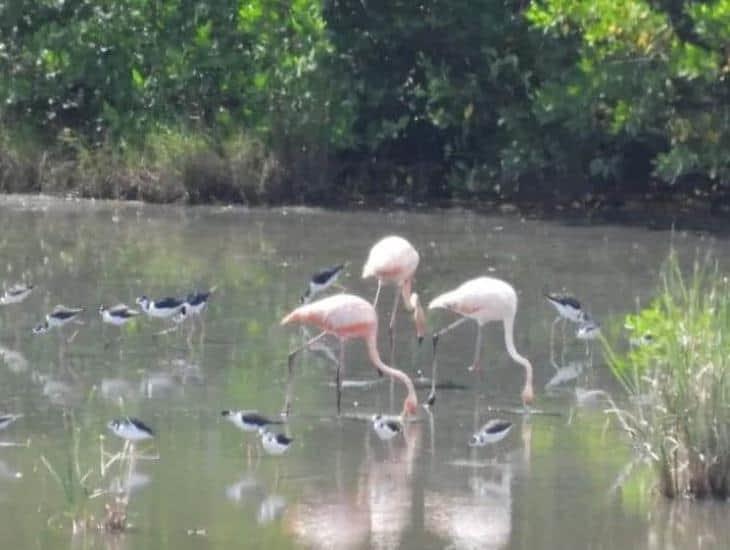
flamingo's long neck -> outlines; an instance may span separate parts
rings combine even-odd
[[[532,366],[529,360],[517,352],[514,343],[514,316],[508,316],[504,321],[505,345],[509,354],[515,361],[523,366],[525,371],[525,381],[524,388],[529,390],[532,394],[533,376],[533,371]]]
[[[366,344],[370,360],[380,371],[392,378],[397,379],[404,384],[408,392],[407,399],[412,401],[417,405],[417,396],[413,382],[407,374],[400,370],[389,366],[382,361],[377,348],[376,337],[376,333],[374,332],[366,338]]]

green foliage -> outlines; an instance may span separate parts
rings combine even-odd
[[[723,181],[729,164],[723,152],[730,143],[730,120],[728,113],[726,44],[730,38],[727,1],[722,0],[706,3],[647,2],[643,0],[542,0],[531,4],[527,16],[532,25],[556,41],[555,47],[575,48],[576,60],[567,69],[547,76],[536,93],[534,107],[541,118],[571,130],[573,136],[565,136],[574,144],[581,144],[588,162],[614,157],[620,161],[613,170],[592,170],[596,176],[621,175],[632,147],[641,144],[654,164],[654,174],[672,183],[680,176],[699,173]]]
[[[227,172],[226,144],[242,135],[247,143],[261,143],[288,174],[289,196],[331,192],[333,184],[364,174],[364,186],[350,192],[408,192],[420,196],[511,191],[524,181],[540,188],[548,177],[569,181],[644,180],[653,177],[669,182],[695,175],[726,184],[730,170],[730,97],[727,84],[730,5],[726,0],[693,3],[637,0],[542,0],[520,3],[491,0],[364,1],[360,0],[233,0],[185,2],[181,0],[41,1],[6,0],[0,3],[0,124],[14,133],[33,135],[37,148],[51,150],[52,159],[77,160],[79,151],[111,150],[119,158],[150,155],[144,148],[170,129],[206,146],[192,154],[202,159],[215,180]],[[189,187],[199,181],[193,177],[182,186],[149,193],[161,200],[205,200],[211,193]],[[222,200],[245,200],[252,192],[222,186]],[[0,172],[14,173],[15,151],[0,153]],[[62,139],[70,134],[81,147],[72,147]],[[44,187],[41,173],[29,188]],[[333,159],[338,173],[327,170]]]
[[[385,157],[408,165],[435,164],[447,172],[456,172],[461,182],[472,169],[479,172],[478,180],[471,190],[484,190],[502,175],[518,175],[540,162],[540,152],[513,148],[514,133],[535,130],[528,103],[532,84],[534,48],[524,21],[514,6],[501,0],[405,2],[362,2],[358,0],[329,2],[325,13],[338,57],[337,72],[350,80],[350,99],[355,107],[354,135],[356,139],[352,152],[365,159]]]
[[[102,143],[109,138],[140,143],[148,131],[162,124],[209,128],[225,133],[241,125],[264,132],[274,127],[285,133],[302,134],[316,126],[321,138],[328,141],[327,120],[317,118],[323,110],[322,97],[330,83],[318,66],[329,47],[318,3],[308,0],[280,3],[244,0],[226,0],[217,3],[201,2],[124,0],[116,2],[89,2],[85,0],[29,3],[17,0],[0,3],[0,102],[3,106],[2,119],[30,123],[50,134],[49,129],[69,128],[81,134],[89,144]]]
[[[676,253],[672,252],[662,274],[660,293],[648,307],[625,319],[632,345],[627,352],[618,355],[608,348],[609,363],[613,372],[629,393],[631,404],[626,410],[616,410],[618,417],[656,467],[662,492],[670,497],[688,494],[697,497],[713,496],[725,499],[730,493],[730,412],[727,407],[730,391],[730,305],[728,278],[720,275],[709,259],[695,262],[691,278],[686,278],[682,273]]]

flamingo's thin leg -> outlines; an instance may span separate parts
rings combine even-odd
[[[432,364],[431,387],[431,391],[427,399],[427,402],[430,406],[434,404],[436,395],[435,391],[436,387],[437,360],[437,356],[436,352],[439,338],[465,322],[470,318],[466,317],[461,317],[446,327],[436,332],[432,335],[433,355]]]
[[[336,370],[336,376],[337,406],[337,413],[339,417],[341,410],[341,395],[342,389],[341,378],[344,374],[345,354],[345,340],[341,340],[340,342],[339,359]]]
[[[309,340],[305,343],[289,353],[288,360],[288,375],[284,408],[282,412],[282,416],[288,416],[291,408],[291,394],[293,379],[293,371],[294,361],[298,353],[304,350],[324,337],[328,333],[324,331]]]
[[[481,370],[480,359],[482,343],[483,330],[483,326],[479,323],[478,325],[475,346],[474,357],[472,365],[469,368],[470,371],[478,372]]]
[[[400,294],[400,289],[396,286],[396,292],[395,296],[389,324],[389,333],[390,357],[391,365],[394,361],[395,345],[395,327],[396,315],[400,300],[401,292]]]

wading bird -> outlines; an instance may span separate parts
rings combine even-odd
[[[395,418],[385,417],[381,415],[374,415],[371,420],[373,428],[375,432],[381,440],[387,441],[393,438],[403,432],[403,426],[399,419]]]
[[[5,290],[4,294],[0,299],[0,304],[5,305],[19,303],[26,299],[30,294],[35,286],[18,283]]]
[[[504,328],[505,346],[508,353],[513,360],[523,366],[525,371],[525,382],[521,395],[522,401],[525,406],[532,402],[534,395],[532,380],[532,366],[528,359],[519,354],[514,345],[514,322],[517,310],[517,296],[513,287],[505,281],[485,276],[469,280],[454,290],[442,294],[431,301],[427,309],[443,308],[463,316],[443,329],[433,334],[432,392],[427,401],[431,404],[435,401],[436,371],[436,349],[439,338],[469,319],[475,320],[478,326],[473,362],[469,370],[479,370],[483,325],[490,321],[502,321]]]
[[[567,295],[550,294],[546,293],[545,297],[555,308],[558,314],[558,316],[555,321],[556,322],[563,319],[576,323],[581,323],[587,320],[588,316],[577,299],[571,296]]]
[[[130,417],[115,419],[110,421],[107,426],[114,434],[121,438],[133,442],[154,438],[154,431],[138,419]]]
[[[110,308],[106,308],[103,304],[98,309],[104,323],[110,324],[116,326],[122,326],[132,319],[139,315],[138,311],[129,308],[123,304],[119,304]]]
[[[293,439],[284,434],[278,433],[268,432],[265,428],[261,428],[259,431],[263,448],[268,454],[275,455],[283,455],[291,446]]]
[[[308,287],[300,299],[300,303],[307,303],[313,299],[318,294],[324,291],[331,286],[335,284],[338,278],[344,269],[345,265],[344,264],[341,264],[325,268],[313,274],[309,282]]]
[[[256,432],[269,425],[276,424],[282,424],[282,420],[273,420],[266,417],[253,410],[223,410],[220,415],[227,419],[237,427],[246,432]]]
[[[85,309],[81,307],[77,308],[71,308],[61,305],[57,305],[52,312],[46,315],[45,321],[35,326],[32,331],[35,334],[44,334],[53,328],[60,328],[78,317]]]
[[[289,354],[289,378],[287,386],[287,394],[284,413],[288,415],[290,407],[290,390],[293,373],[293,360],[297,353],[317,342],[327,334],[332,334],[340,340],[339,359],[336,372],[337,408],[339,415],[341,399],[341,374],[344,369],[345,349],[346,340],[361,339],[365,341],[370,360],[376,369],[394,379],[399,380],[405,387],[407,392],[402,411],[402,417],[416,413],[418,402],[413,382],[404,372],[386,365],[381,359],[377,346],[377,332],[378,326],[377,315],[373,306],[368,302],[360,297],[348,294],[338,294],[298,307],[284,318],[280,324],[285,325],[293,323],[312,325],[323,331]]]
[[[398,236],[389,236],[380,240],[371,248],[362,273],[363,278],[375,277],[379,281],[372,307],[377,307],[379,296],[383,285],[392,284],[396,286],[395,297],[389,325],[389,337],[391,356],[394,348],[394,335],[396,312],[402,295],[406,309],[413,312],[415,326],[419,343],[423,340],[425,329],[425,315],[419,301],[418,294],[412,291],[414,275],[419,263],[419,254],[411,244],[403,238]]]
[[[499,419],[492,419],[485,424],[478,432],[473,435],[469,442],[469,446],[474,447],[481,447],[498,442],[505,438],[510,431],[513,425],[511,422]]]
[[[169,297],[157,300],[151,300],[146,296],[144,295],[136,299],[136,302],[149,317],[162,318],[168,318],[179,313],[185,309],[185,300]]]

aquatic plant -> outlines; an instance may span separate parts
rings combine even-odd
[[[57,482],[63,493],[65,509],[49,519],[49,524],[57,523],[61,517],[70,520],[73,533],[83,533],[92,529],[114,532],[124,531],[127,527],[127,513],[137,458],[126,445],[121,452],[109,453],[104,448],[104,438],[99,439],[98,454],[98,464],[95,446],[82,446],[82,442],[87,434],[75,423],[73,415],[69,415],[68,427],[69,433],[67,453],[65,457],[59,457],[52,462],[44,454],[39,458],[53,480]],[[102,514],[94,515],[99,505],[93,503],[97,500],[104,503]]]
[[[661,493],[670,498],[682,496],[726,498],[730,495],[730,410],[727,406],[730,390],[730,285],[709,255],[696,259],[690,277],[683,274],[676,251],[672,250],[661,272],[659,293],[648,306],[626,317],[625,328],[629,331],[630,348],[618,354],[609,344],[605,346],[609,364],[615,376],[629,394],[629,404],[622,408],[614,407],[612,411],[635,442],[638,450],[656,469]]]

